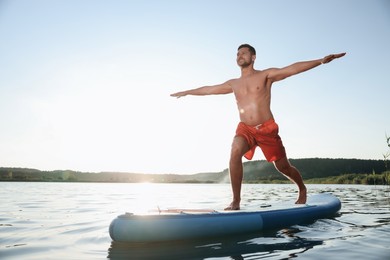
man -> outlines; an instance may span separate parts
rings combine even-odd
[[[307,191],[302,179],[301,175],[297,169],[290,164],[280,137],[278,134],[278,126],[275,122],[270,108],[271,96],[271,86],[275,82],[330,62],[334,59],[342,57],[346,53],[332,54],[320,59],[308,61],[298,62],[283,68],[271,68],[263,70],[254,70],[254,64],[256,57],[256,52],[254,48],[248,44],[241,44],[238,49],[236,61],[241,70],[241,77],[236,79],[229,80],[221,84],[210,86],[205,86],[172,94],[173,97],[182,97],[188,95],[202,95],[225,94],[234,93],[237,103],[240,119],[232,145],[229,166],[230,176],[233,194],[233,202],[224,210],[240,210],[241,188],[243,173],[242,157],[245,156],[248,160],[252,159],[255,148],[259,145],[268,162],[273,162],[276,169],[297,185],[299,190],[296,204],[306,204]]]

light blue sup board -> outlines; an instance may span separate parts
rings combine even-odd
[[[320,219],[334,216],[341,209],[341,203],[339,199],[328,193],[323,193],[309,196],[305,205],[297,205],[292,202],[284,202],[256,210],[223,211],[187,209],[159,210],[153,213],[145,215],[139,215],[128,213],[116,217],[111,223],[109,229],[110,236],[114,241],[123,242],[155,242],[202,238],[217,236],[224,236],[273,230],[299,224],[310,223]]]

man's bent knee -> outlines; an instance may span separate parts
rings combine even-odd
[[[283,157],[285,158],[279,159],[280,160],[274,162],[275,168],[280,172],[287,175],[291,172],[292,168],[293,168],[287,159],[287,158]]]

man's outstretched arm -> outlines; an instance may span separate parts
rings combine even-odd
[[[277,69],[269,69],[268,77],[267,78],[273,82],[276,81],[282,80],[286,78],[300,73],[314,68],[322,64],[325,64],[330,62],[333,60],[344,56],[347,53],[342,53],[338,54],[333,54],[323,57],[325,58],[315,60],[299,62],[293,64],[283,68]]]
[[[197,95],[201,96],[206,95],[228,94],[233,92],[231,87],[229,83],[229,81],[226,82],[221,84],[210,86],[205,86],[197,88],[179,92],[171,94],[170,96],[179,98],[188,95]]]

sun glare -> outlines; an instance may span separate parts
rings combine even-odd
[[[159,208],[159,200],[161,193],[161,189],[160,191],[159,186],[153,183],[148,182],[144,182],[136,185],[134,185],[134,191],[137,195],[137,200],[132,203],[132,205],[134,208],[135,213],[143,214],[147,214],[153,212],[157,212]]]

